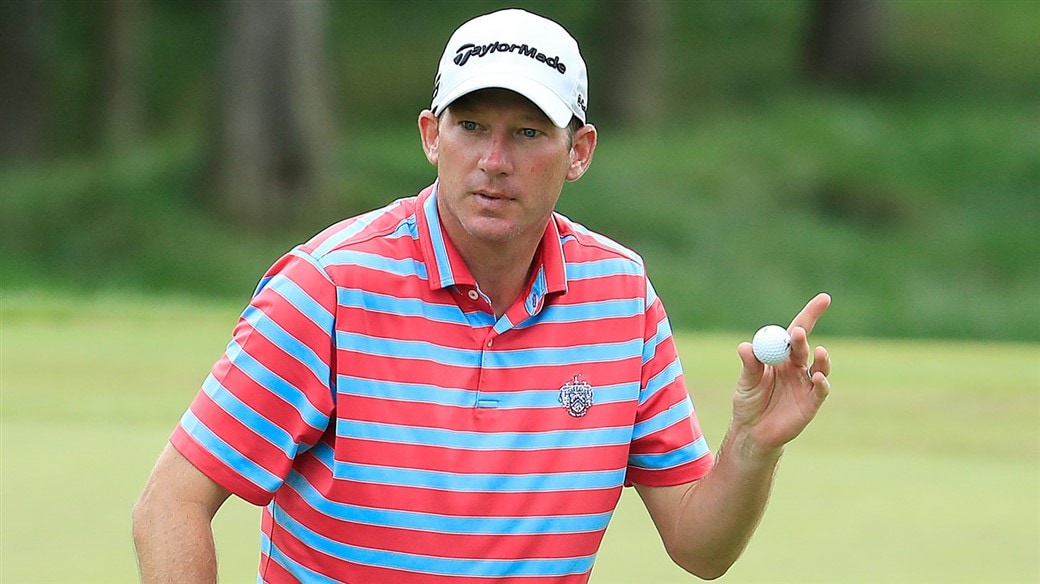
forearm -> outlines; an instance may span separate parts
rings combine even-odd
[[[731,425],[711,471],[697,482],[667,487],[637,486],[672,559],[685,569],[703,578],[716,578],[725,573],[745,549],[765,510],[772,489],[775,472],[785,446],[802,432],[816,415],[830,391],[829,375],[831,368],[829,354],[822,346],[810,351],[807,334],[831,302],[827,294],[819,294],[811,300],[795,318],[789,328],[791,336],[791,353],[786,362],[768,367],[756,359],[752,343],[742,342],[737,349],[744,366],[737,381]]]
[[[766,508],[782,449],[768,452],[757,451],[747,434],[739,429],[731,428],[719,452],[715,466],[709,474],[693,485],[684,495],[680,504],[680,515],[668,544],[671,557],[682,567],[704,578],[715,578],[725,573],[743,552],[760,521]]]
[[[169,444],[160,457],[132,513],[133,535],[142,584],[176,583],[207,584],[217,582],[216,555],[211,523],[216,511],[230,494],[197,470]]]
[[[215,547],[210,524],[211,518],[198,509],[184,508],[162,508],[143,499],[135,508],[133,515],[133,534],[142,584],[176,583],[215,583],[217,578]]]

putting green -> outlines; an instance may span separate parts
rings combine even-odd
[[[1040,578],[1040,345],[893,342],[836,338],[824,340],[835,358],[834,391],[819,419],[788,448],[769,511],[748,551],[722,582],[1037,582]],[[93,300],[79,307],[60,297],[41,300],[6,296],[3,304],[0,420],[2,521],[0,525],[0,582],[136,582],[129,511],[169,433],[226,342],[239,309],[220,305],[119,298]],[[669,582],[692,581],[670,563],[635,493],[628,490],[606,536],[592,579],[594,583]],[[689,385],[713,448],[719,445],[729,413],[730,388],[740,365],[735,355],[736,335],[679,335]],[[215,525],[223,582],[255,581],[258,510],[234,500],[219,512]]]

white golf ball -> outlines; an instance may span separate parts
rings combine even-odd
[[[785,328],[777,325],[766,325],[758,330],[755,334],[752,341],[754,356],[763,363],[771,365],[777,365],[787,360],[791,352],[791,337]]]

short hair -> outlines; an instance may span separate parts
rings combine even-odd
[[[573,139],[576,133],[579,129],[585,125],[585,122],[583,122],[576,116],[572,116],[571,120],[566,129],[568,134],[569,143],[569,147],[573,147]]]

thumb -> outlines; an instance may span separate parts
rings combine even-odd
[[[752,344],[748,342],[741,342],[737,349],[738,354],[743,364],[743,368],[739,376],[737,383],[738,390],[747,391],[757,386],[761,380],[766,366],[755,357]]]

